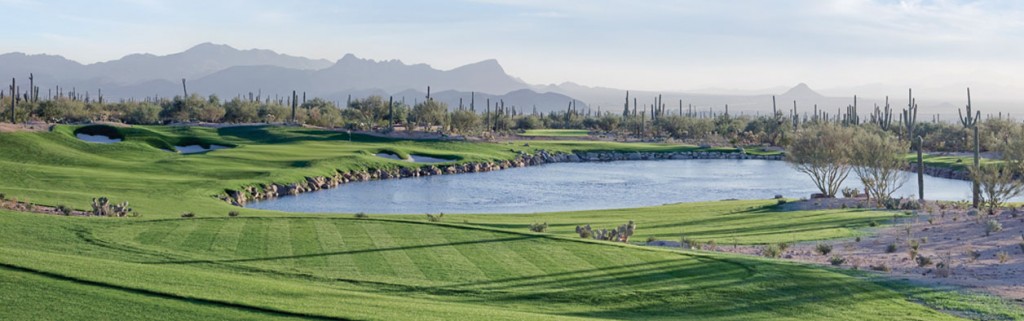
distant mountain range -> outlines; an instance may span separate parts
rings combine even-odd
[[[563,110],[575,99],[577,108],[622,113],[627,90],[601,87],[590,87],[568,82],[556,85],[531,85],[508,74],[496,60],[486,60],[447,70],[439,70],[425,64],[409,65],[397,60],[375,61],[348,54],[335,62],[286,55],[263,49],[241,50],[225,45],[203,43],[180,53],[161,56],[149,54],[132,54],[116,60],[89,64],[82,64],[56,55],[28,55],[21,53],[0,54],[0,75],[18,78],[25,92],[29,73],[34,75],[42,97],[56,86],[81,92],[102,90],[106,99],[169,97],[182,94],[181,79],[186,79],[190,93],[215,94],[225,99],[259,93],[266,97],[287,97],[293,90],[311,97],[320,97],[341,103],[350,98],[362,98],[372,95],[393,96],[410,104],[425,99],[428,85],[434,99],[445,102],[453,109],[458,107],[460,98],[467,109],[470,105],[470,97],[475,95],[477,110],[483,110],[488,99],[494,104],[501,102],[525,112]],[[770,113],[773,94],[710,94],[675,92],[630,91],[630,107],[634,99],[641,108],[650,107],[659,94],[669,111],[688,110],[692,104],[696,110],[721,112],[728,105],[731,113]],[[853,102],[853,97],[826,97],[814,91],[803,83],[775,96],[779,109],[788,112],[796,101],[800,113],[811,111],[814,105],[831,113]],[[873,104],[883,104],[881,100],[859,99],[861,116],[870,112]],[[907,102],[894,103],[893,108],[902,108]]]

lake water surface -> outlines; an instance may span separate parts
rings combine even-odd
[[[778,194],[792,198],[806,197],[817,191],[810,179],[783,161],[749,160],[664,160],[660,161],[629,161],[578,163],[561,163],[491,172],[395,179],[344,184],[337,188],[251,203],[248,207],[296,212],[327,213],[524,213],[636,207],[682,202],[709,201],[728,199],[766,199]],[[970,182],[925,176],[926,199],[961,200],[970,199]],[[909,173],[907,183],[895,196],[916,196],[916,176]],[[861,187],[856,175],[852,173],[843,186]]]

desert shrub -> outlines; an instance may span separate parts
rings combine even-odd
[[[917,250],[918,250],[920,246],[920,242],[917,240],[910,240],[909,243],[910,248],[916,251]]]
[[[790,248],[791,246],[791,244],[784,242],[780,242],[776,245],[779,247],[780,251],[784,252]]]
[[[841,192],[844,198],[852,198],[859,197],[860,195],[860,190],[857,188],[849,187],[846,187],[842,188]]]
[[[5,193],[0,193],[0,200],[6,200],[6,196]]]
[[[444,213],[441,213],[437,215],[435,215],[427,213],[426,216],[428,221],[431,222],[441,222],[443,219]]]
[[[766,245],[761,248],[761,252],[762,256],[770,258],[777,258],[781,255],[782,251],[777,244],[768,244],[770,245]]]
[[[778,199],[777,201],[777,205],[782,205],[787,203],[787,200],[783,199]]]
[[[717,248],[717,244],[715,240],[709,240],[705,243],[704,250],[716,250]]]
[[[241,214],[237,211],[229,211],[228,214],[229,217],[236,217],[240,215]]]
[[[685,236],[680,236],[680,247],[686,249],[691,249],[693,245],[693,241],[688,238]]]
[[[944,278],[949,277],[952,273],[952,262],[951,255],[948,251],[943,257],[942,255],[942,261],[936,264],[936,268],[935,272],[936,276]]]
[[[181,214],[182,219],[183,218],[191,218],[195,216],[196,215],[192,212],[185,212]]]
[[[857,243],[861,242],[861,238],[862,237],[858,236],[855,238],[855,242],[859,242]]]
[[[968,256],[970,262],[973,262],[980,258],[982,254],[981,253],[980,251],[970,248],[964,253]]]
[[[548,224],[545,222],[543,223],[533,223],[529,226],[529,230],[535,232],[541,233],[546,232],[548,228]]]
[[[363,219],[368,218],[368,215],[364,212],[358,212],[354,214],[354,217],[359,219]]]
[[[839,266],[845,263],[846,259],[842,257],[837,255],[833,255],[829,260],[830,264],[834,266]]]
[[[881,200],[881,204],[885,209],[890,210],[895,210],[900,208],[900,199],[896,198],[888,198]]]
[[[656,237],[652,236],[651,236],[647,238],[646,243],[650,243],[658,241]]]
[[[876,266],[874,265],[870,266],[870,269],[876,271],[887,272],[887,273],[892,271],[892,268],[887,265],[883,263]]]
[[[588,239],[592,238],[593,236],[592,230],[588,224],[584,227],[576,226],[576,231],[581,238]]]
[[[830,244],[824,243],[820,243],[818,244],[817,244],[815,249],[817,253],[818,253],[822,255],[827,255],[832,252],[833,246]]]
[[[869,227],[876,227],[880,224],[876,221],[874,220],[870,220],[868,224]]]
[[[895,253],[898,249],[897,245],[895,243],[891,243],[887,245],[886,249],[886,253]]]
[[[932,262],[931,258],[923,255],[918,255],[915,260],[917,264],[920,267],[924,267],[929,266],[933,263]]]
[[[71,208],[64,205],[58,205],[56,209],[63,215],[65,216],[69,216],[72,212],[72,210]]]
[[[913,200],[909,200],[905,201],[900,204],[900,209],[903,210],[917,210],[921,209],[921,203],[917,201]]]
[[[992,233],[1002,231],[1003,227],[1001,223],[994,219],[987,221],[985,229],[986,235],[987,236],[988,236]]]
[[[1005,263],[1009,260],[1010,257],[1008,252],[1004,251],[1001,251],[996,254],[1000,264]]]

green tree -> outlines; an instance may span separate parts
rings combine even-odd
[[[851,152],[848,145],[853,135],[851,129],[833,124],[821,124],[821,125],[806,127],[796,133],[787,147],[786,158],[795,169],[809,176],[821,193],[827,197],[834,197],[851,171]]]

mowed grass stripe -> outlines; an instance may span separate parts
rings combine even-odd
[[[182,243],[185,250],[193,252],[202,253],[209,252],[212,248],[214,240],[223,222],[216,220],[211,220],[202,222],[192,221],[187,224],[195,226]]]
[[[358,268],[353,260],[353,256],[348,254],[338,253],[350,250],[345,244],[345,237],[338,231],[337,224],[340,220],[333,219],[315,220],[314,225],[321,250],[325,253],[325,266],[323,270],[324,274],[330,277],[347,278],[359,278],[360,274]]]
[[[144,226],[146,227],[136,234],[134,240],[139,243],[145,245],[155,245],[165,241],[169,234],[173,232],[179,225],[169,222],[161,222],[159,223],[151,223],[139,226]]]
[[[356,275],[365,280],[374,280],[376,281],[385,280],[394,273],[382,253],[375,251],[368,251],[376,248],[372,240],[366,232],[363,225],[368,224],[378,224],[373,222],[351,222],[339,221],[334,223],[338,233],[344,237],[346,252],[357,251],[367,251],[358,253],[348,253],[341,255],[354,263],[356,270]]]
[[[433,262],[426,266],[430,272],[426,276],[432,280],[446,282],[459,282],[483,280],[487,279],[483,271],[456,249],[459,245],[454,245],[445,237],[445,233],[454,233],[465,232],[455,229],[439,228],[423,225],[418,225],[413,228],[414,233],[408,234],[401,234],[404,229],[408,231],[409,227],[396,224],[387,224],[386,229],[393,235],[400,235],[399,241],[404,245],[423,246],[427,247],[404,251],[412,257],[431,258]],[[473,241],[488,241],[485,236]],[[425,265],[419,264],[421,270],[424,270]],[[484,233],[471,233],[480,235]]]
[[[265,238],[269,232],[269,225],[267,219],[244,219],[245,223],[235,253],[237,257],[245,259],[263,257],[267,256],[268,250],[268,243]]]
[[[402,244],[387,232],[387,228],[383,225],[388,223],[368,223],[366,224],[360,224],[368,238],[372,240],[375,249],[386,249],[378,252],[384,259],[386,264],[391,272],[390,276],[413,280],[426,280],[427,277],[421,269],[409,256],[407,250],[398,250],[406,245]],[[387,275],[381,275],[386,277]]]
[[[182,222],[176,224],[175,228],[156,244],[166,247],[187,250],[184,246],[186,240],[197,227],[197,224],[189,224],[192,222]]]
[[[454,243],[469,243],[456,246],[455,247],[463,256],[474,258],[473,262],[489,280],[521,276],[529,274],[541,274],[542,271],[520,257],[506,246],[506,243],[518,242],[522,240],[510,240],[501,242],[479,243],[471,243],[471,242],[480,240],[482,236],[477,233],[462,232],[464,233],[446,233],[445,238]],[[491,237],[501,237],[499,234]]]
[[[323,270],[326,266],[324,255],[324,251],[320,245],[314,224],[320,220],[300,219],[291,219],[290,226],[291,244],[293,253],[297,258],[293,259],[293,264],[297,267],[301,266],[303,270],[312,270],[316,271]]]
[[[234,219],[223,221],[214,239],[211,249],[212,252],[220,254],[228,254],[233,255],[237,250],[239,242],[246,224],[245,220]]]
[[[294,266],[293,260],[283,259],[279,259],[294,256],[291,240],[291,232],[290,227],[292,220],[288,219],[277,219],[270,222],[267,232],[264,236],[267,244],[267,249],[266,258],[273,258],[265,263],[282,266]]]

